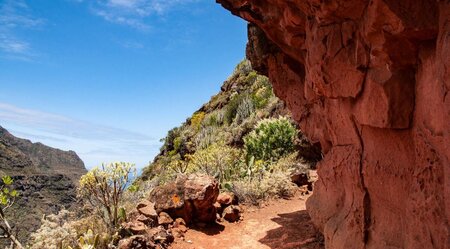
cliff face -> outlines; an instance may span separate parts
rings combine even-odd
[[[450,248],[450,94],[450,2],[426,0],[382,0],[360,1],[348,0],[326,1],[308,0],[300,1],[262,0],[218,0],[225,8],[249,21],[247,55],[254,67],[270,78],[277,96],[284,100],[304,132],[311,140],[320,142],[325,157],[318,167],[320,179],[315,186],[315,192],[308,202],[308,209],[314,222],[324,233],[327,248]]]
[[[0,127],[0,176],[9,175],[15,180],[14,184],[19,192],[19,196],[16,202],[8,212],[8,216],[11,222],[19,232],[19,238],[26,241],[30,233],[38,228],[40,224],[40,220],[44,214],[56,213],[63,208],[67,209],[73,207],[76,203],[76,187],[79,177],[86,173],[84,164],[74,151],[63,151],[46,146],[40,143],[33,143],[28,140],[18,138],[13,136],[6,130]]]

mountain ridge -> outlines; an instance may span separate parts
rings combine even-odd
[[[18,138],[13,135],[4,127],[0,126],[0,175],[10,175],[14,180],[14,187],[19,191],[19,196],[11,209],[6,212],[8,216],[18,232],[20,238],[26,241],[29,234],[39,227],[41,216],[56,213],[62,209],[70,209],[77,206],[76,189],[80,177],[87,172],[83,162],[78,156],[75,151],[64,151],[60,149],[50,147],[42,143],[38,142],[34,143],[27,139]]]

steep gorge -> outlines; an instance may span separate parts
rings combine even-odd
[[[268,0],[217,0],[235,15],[249,21],[247,55],[253,67],[270,78],[277,96],[284,100],[305,134],[314,142],[320,143],[324,156],[318,167],[319,180],[315,185],[315,192],[308,202],[308,210],[314,222],[324,234],[326,248],[450,248],[450,96],[450,2],[429,0],[370,0],[363,1],[347,0],[325,1],[314,0],[294,1]]]
[[[76,195],[76,188],[79,178],[87,172],[83,162],[74,151],[64,151],[49,147],[41,143],[33,143],[28,140],[16,137],[0,126],[0,176],[9,175],[15,180],[14,186],[19,191],[19,196],[13,206],[7,210],[7,216],[13,226],[14,231],[18,233],[18,237],[22,242],[26,242],[29,238],[30,233],[40,227],[42,216],[56,213],[62,209],[68,209],[75,208],[79,206]],[[4,239],[0,244],[2,248],[6,245]]]

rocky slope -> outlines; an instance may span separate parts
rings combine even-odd
[[[9,175],[14,179],[14,183],[20,194],[15,204],[9,212],[11,222],[15,224],[21,238],[25,241],[30,233],[39,227],[40,220],[44,214],[55,213],[62,208],[69,208],[76,204],[76,187],[79,177],[86,172],[84,164],[74,151],[63,151],[46,146],[40,143],[33,143],[28,140],[22,139],[15,137],[2,127],[0,127],[0,175]]]
[[[318,167],[320,180],[315,184],[315,192],[308,202],[308,209],[314,222],[324,233],[327,248],[450,248],[450,213],[450,94],[450,1],[409,0],[323,1],[310,0],[298,1],[262,0],[258,1],[238,0],[217,0],[233,13],[249,21],[247,55],[256,69],[270,78],[277,96],[284,100],[302,129],[311,140],[320,142],[325,157]]]
[[[199,150],[204,149],[215,143],[223,143],[234,148],[242,148],[244,143],[243,137],[253,130],[258,121],[268,118],[276,118],[283,116],[290,118],[291,115],[284,102],[275,96],[268,78],[253,70],[248,60],[242,60],[237,66],[232,74],[223,84],[219,92],[215,95],[181,125],[169,131],[167,136],[163,139],[164,143],[159,154],[151,165],[144,169],[141,179],[146,180],[150,179],[157,175],[162,176],[163,170],[178,161],[184,162],[189,160],[189,156]],[[300,131],[296,144],[298,152],[298,157],[303,159],[312,164],[321,158],[320,148],[310,144]]]

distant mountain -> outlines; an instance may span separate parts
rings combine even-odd
[[[39,227],[42,216],[46,214],[57,213],[61,208],[69,209],[77,205],[76,196],[76,188],[79,177],[87,172],[83,162],[74,151],[64,151],[49,147],[41,143],[33,143],[28,140],[15,137],[0,125],[0,176],[9,175],[15,180],[15,185],[20,194],[15,204],[9,212],[10,217],[12,216],[11,222],[15,225],[19,233],[19,237],[26,241],[30,233]]]

